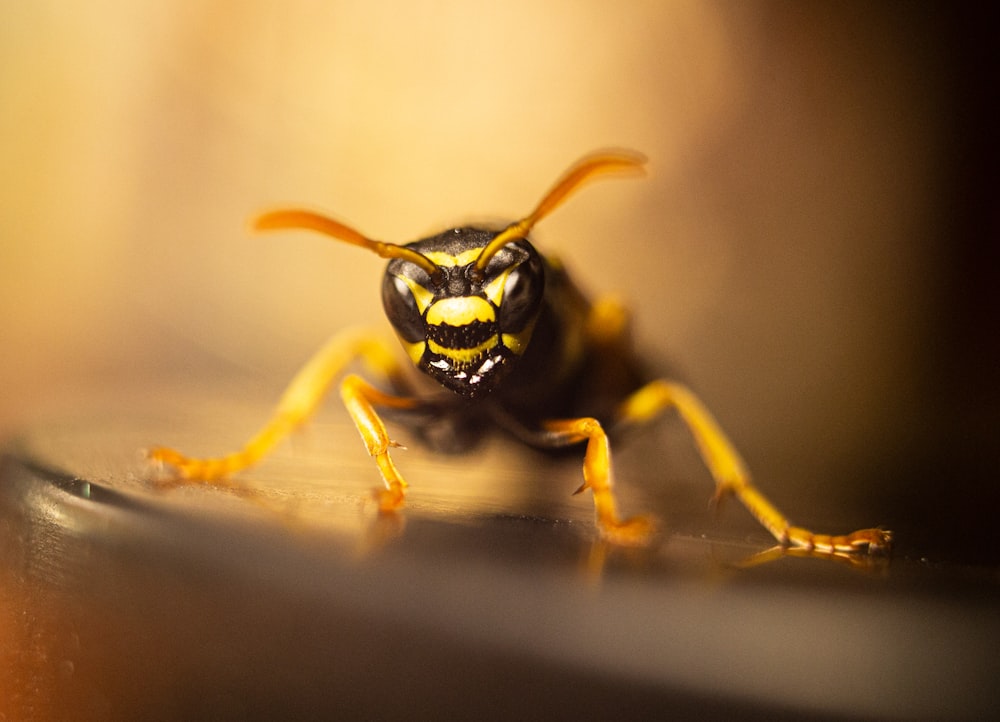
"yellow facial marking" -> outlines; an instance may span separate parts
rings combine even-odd
[[[456,349],[441,346],[432,340],[428,341],[428,348],[433,352],[449,359],[459,366],[471,364],[497,345],[497,337],[493,336],[475,347],[471,348]]]
[[[455,267],[464,266],[474,262],[484,248],[480,247],[466,250],[457,255],[453,255],[440,251],[434,251],[424,252],[423,255],[440,267]]]
[[[501,335],[503,345],[511,351],[520,356],[524,351],[532,336],[537,318],[529,323],[526,327],[519,332],[515,333],[505,333]]]
[[[407,342],[400,337],[399,339],[404,349],[414,365],[419,365],[428,344],[424,341],[420,341],[413,343]]]
[[[433,300],[434,296],[433,292],[427,289],[415,281],[403,275],[396,275],[395,277],[405,283],[410,290],[415,300],[419,312],[423,313]]]
[[[486,300],[477,296],[461,296],[455,297],[443,298],[433,303],[427,310],[426,321],[429,325],[436,325],[445,324],[456,327],[466,325],[476,321],[485,322],[495,322],[495,312],[493,306]]]
[[[491,302],[497,307],[501,304],[503,296],[504,288],[510,269],[502,273],[495,279],[488,284],[483,290]]]
[[[525,347],[529,334],[525,332],[522,332],[517,334],[502,334],[502,341],[504,346],[517,355],[521,355]]]

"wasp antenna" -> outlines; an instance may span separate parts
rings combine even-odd
[[[313,230],[349,243],[374,250],[373,245],[377,243],[354,229],[333,219],[311,211],[299,209],[279,209],[262,214],[253,220],[253,229],[260,231],[298,229]]]
[[[635,151],[620,150],[594,153],[583,157],[569,169],[549,191],[535,209],[525,220],[533,225],[553,211],[574,191],[587,180],[600,174],[630,172],[634,174],[642,174],[644,164],[648,161],[644,155]]]
[[[253,229],[266,231],[273,230],[301,229],[312,230],[356,246],[368,249],[383,258],[390,259],[398,258],[409,261],[425,270],[433,278],[440,277],[440,269],[427,257],[414,250],[397,244],[382,242],[368,238],[355,229],[331,218],[308,210],[298,209],[279,209],[262,214],[253,221]]]
[[[476,261],[476,270],[482,272],[494,255],[510,241],[525,237],[535,224],[554,210],[587,180],[601,174],[630,172],[640,175],[647,160],[644,155],[635,151],[617,150],[593,153],[582,158],[569,168],[527,217],[509,226],[494,238],[482,251]]]

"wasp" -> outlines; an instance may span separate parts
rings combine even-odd
[[[835,537],[795,526],[754,486],[743,460],[707,408],[691,390],[672,379],[652,377],[631,344],[627,309],[611,297],[589,300],[560,263],[541,254],[528,238],[532,229],[586,182],[602,175],[642,175],[646,158],[632,151],[606,151],[586,156],[570,167],[529,215],[498,230],[465,225],[404,245],[377,241],[332,218],[304,209],[277,209],[255,219],[256,230],[308,229],[389,259],[380,288],[384,311],[411,363],[431,380],[434,393],[422,393],[393,350],[375,335],[353,332],[336,334],[297,372],[265,426],[238,451],[216,458],[190,458],[168,448],[151,449],[150,458],[174,468],[182,481],[217,483],[259,461],[280,441],[310,417],[337,378],[343,402],[385,484],[375,492],[381,513],[393,513],[404,505],[407,484],[389,452],[399,445],[393,441],[379,412],[410,417],[417,434],[438,444],[468,448],[487,430],[503,430],[530,446],[549,451],[583,444],[583,483],[575,492],[591,491],[598,533],[610,543],[628,546],[649,545],[658,526],[650,516],[621,517],[614,492],[609,434],[646,425],[671,410],[686,424],[715,484],[714,501],[733,494],[783,547],[837,555],[887,552],[891,533],[874,527]],[[346,369],[357,360],[380,378],[377,385]]]

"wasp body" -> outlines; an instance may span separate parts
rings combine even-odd
[[[416,432],[440,445],[467,447],[479,431],[498,426],[533,446],[549,450],[585,442],[583,483],[577,491],[592,490],[598,530],[609,542],[639,546],[650,542],[656,525],[647,517],[620,518],[615,504],[608,429],[645,424],[673,408],[687,425],[716,484],[715,499],[733,493],[782,545],[838,554],[885,551],[890,543],[890,532],[871,528],[840,536],[820,535],[792,525],[754,486],[742,460],[710,413],[690,390],[675,382],[649,376],[630,344],[627,312],[610,297],[592,302],[577,288],[561,265],[537,252],[527,236],[535,224],[562,203],[580,184],[598,174],[640,171],[646,159],[631,152],[612,152],[587,156],[570,168],[530,215],[500,230],[463,226],[404,246],[376,241],[333,219],[305,210],[278,210],[261,216],[255,225],[262,230],[301,228],[317,231],[389,259],[381,288],[384,311],[412,364],[440,386],[442,393],[420,394],[388,348],[371,335],[349,333],[335,336],[302,368],[286,390],[272,419],[239,451],[219,458],[195,459],[163,447],[150,451],[151,458],[174,466],[186,480],[215,482],[254,464],[280,440],[309,417],[348,363],[359,358],[385,382],[379,387],[352,373],[341,379],[341,397],[386,485],[377,493],[382,512],[393,512],[403,505],[406,486],[389,453],[394,444],[376,408],[414,414]],[[445,425],[448,433],[431,433]]]

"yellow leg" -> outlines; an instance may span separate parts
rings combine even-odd
[[[585,331],[591,342],[599,346],[608,346],[619,342],[626,337],[629,332],[631,321],[630,313],[618,295],[606,294],[595,299],[588,310],[585,322]]]
[[[616,503],[612,488],[612,472],[609,440],[599,422],[593,418],[586,417],[574,419],[552,420],[543,423],[543,427],[558,439],[569,443],[587,440],[583,469],[584,483],[575,493],[591,488],[593,495],[597,527],[602,536],[610,542],[627,546],[640,546],[648,544],[655,530],[655,525],[649,517],[633,517],[623,521],[618,516]]]
[[[716,483],[715,501],[734,493],[750,512],[782,545],[828,553],[886,552],[891,544],[891,532],[879,529],[863,529],[846,535],[834,536],[814,533],[804,528],[792,526],[788,519],[753,485],[744,463],[709,411],[691,391],[679,384],[659,379],[646,385],[629,397],[619,409],[621,420],[627,423],[645,423],[672,406],[689,428],[704,460]]]
[[[341,386],[342,399],[362,438],[369,454],[375,459],[386,487],[377,492],[380,511],[387,512],[396,510],[403,506],[407,484],[400,475],[389,454],[389,448],[401,446],[389,438],[385,425],[374,409],[374,405],[405,409],[415,408],[420,402],[413,398],[390,395],[380,391],[358,376],[351,374],[344,379]]]
[[[221,483],[225,478],[250,466],[262,458],[279,442],[311,416],[328,391],[333,380],[352,361],[359,358],[370,368],[394,381],[401,379],[401,373],[388,346],[370,335],[355,330],[334,335],[306,364],[295,376],[284,392],[272,417],[240,450],[220,457],[210,458],[196,458],[188,457],[170,448],[154,448],[148,452],[149,458],[174,467],[182,478],[198,482]]]

